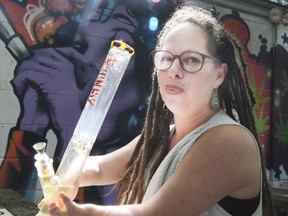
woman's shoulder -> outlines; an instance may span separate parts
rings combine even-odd
[[[211,199],[211,203],[215,203],[227,195],[241,199],[247,199],[253,197],[259,193],[260,171],[259,157],[254,140],[250,133],[244,128],[238,125],[225,124],[211,128],[200,136],[189,150],[187,154],[179,165],[176,172],[175,178],[183,178],[184,174],[187,180],[186,185],[182,179],[181,184],[185,184],[185,187],[191,187],[191,191],[197,194],[202,193],[196,198],[205,201],[210,195]],[[193,201],[193,196],[189,198]]]
[[[241,125],[239,124],[222,124],[224,125],[219,125],[208,130],[199,138],[197,142],[201,142],[203,143],[208,142],[206,143],[212,146],[210,147],[218,147],[216,148],[223,147],[232,147],[230,148],[241,150],[239,149],[245,150],[246,148],[255,150],[255,147],[257,147],[256,140],[255,138],[250,131]]]
[[[240,125],[224,124],[211,128],[201,135],[196,141],[193,145],[193,147],[189,150],[188,155],[203,160],[204,156],[206,162],[216,165],[215,161],[217,161],[219,166],[223,166],[230,167],[231,170],[235,169],[239,171],[247,166],[251,163],[257,165],[259,160],[259,152],[256,141],[250,132],[246,129]]]
[[[195,143],[193,147],[190,151],[190,154],[197,155],[198,159],[205,156],[205,160],[207,164],[212,163],[214,169],[217,165],[220,170],[224,170],[228,172],[234,173],[234,177],[237,176],[235,179],[246,181],[241,178],[242,175],[247,177],[249,179],[248,175],[252,177],[254,174],[252,173],[257,173],[259,169],[259,162],[260,158],[259,151],[256,141],[252,134],[245,128],[240,125],[234,125],[229,124],[225,125],[222,125],[212,128],[204,133]]]

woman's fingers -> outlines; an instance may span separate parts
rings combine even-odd
[[[66,207],[67,208],[73,203],[73,199],[72,201],[64,192],[61,192],[59,195]]]
[[[61,192],[59,195],[59,196],[64,204],[66,208],[67,209],[61,209],[56,202],[53,202],[49,203],[49,215],[54,216],[65,216],[69,214],[67,212],[70,207],[75,204],[64,192]]]
[[[52,216],[66,216],[67,214],[67,212],[61,210],[58,205],[54,202],[50,202],[52,203],[49,203],[49,215]]]

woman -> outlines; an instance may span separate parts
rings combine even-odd
[[[221,26],[215,18],[209,12],[197,7],[189,6],[181,6],[166,23],[159,35],[156,50],[151,53],[155,68],[152,90],[147,113],[147,117],[142,134],[125,147],[105,156],[91,156],[88,160],[79,181],[80,186],[96,185],[116,183],[120,186],[118,201],[119,206],[100,206],[89,204],[79,205],[73,202],[62,192],[60,196],[67,207],[68,215],[103,215],[108,216],[121,215],[125,216],[194,215],[273,215],[273,209],[269,186],[265,173],[265,166],[260,145],[257,141],[257,134],[251,109],[255,101],[251,90],[248,84],[240,46]],[[66,214],[59,209],[55,203],[50,203],[50,215],[57,215]]]

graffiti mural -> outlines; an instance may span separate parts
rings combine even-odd
[[[53,157],[56,169],[59,163],[73,132],[87,98],[108,51],[112,40],[122,40],[135,48],[136,53],[130,62],[106,118],[91,154],[103,154],[125,144],[138,134],[141,128],[146,108],[146,98],[150,89],[150,63],[147,57],[155,41],[147,39],[154,37],[157,32],[147,29],[150,14],[159,14],[165,10],[167,15],[175,6],[173,1],[155,5],[144,1],[139,1],[132,4],[125,1],[86,1],[54,0],[40,1],[32,0],[22,1],[2,0],[0,6],[2,19],[0,37],[6,48],[17,62],[11,82],[15,94],[20,104],[20,114],[16,125],[10,131],[7,141],[7,149],[0,170],[0,188],[12,188],[25,194],[35,178],[35,172],[33,173],[35,151],[32,147],[35,142],[46,141],[47,130],[52,130],[57,138],[57,142]],[[158,15],[160,21],[165,17]]]
[[[259,135],[259,140],[263,145],[266,161],[267,169],[271,171],[272,176],[271,181],[273,186],[288,188],[287,179],[288,175],[288,145],[288,115],[287,111],[288,105],[287,100],[288,96],[287,91],[287,72],[288,65],[287,63],[288,53],[284,46],[287,41],[287,36],[285,31],[281,37],[284,41],[276,41],[277,45],[273,45],[269,50],[267,36],[261,34],[257,35],[260,42],[259,53],[253,53],[249,50],[248,45],[250,38],[250,32],[251,30],[237,11],[232,10],[232,14],[227,14],[221,17],[220,21],[238,38],[242,46],[242,51],[246,57],[245,60],[247,65],[248,77],[254,93],[257,104],[254,107],[254,111],[257,130]]]
[[[286,60],[288,57],[288,53],[284,46],[287,41],[287,36],[285,31],[281,37],[284,41],[276,41],[277,45],[272,46],[269,50],[267,36],[261,34],[257,35],[260,42],[259,53],[253,53],[249,50],[248,45],[250,38],[250,32],[251,30],[241,17],[237,11],[232,11],[232,14],[227,14],[221,17],[221,22],[238,37],[240,42],[243,47],[242,51],[246,57],[247,68],[248,72],[248,78],[252,87],[257,102],[254,108],[255,119],[260,141],[263,145],[267,167],[272,172],[272,177],[271,181],[287,182],[288,166],[288,160],[287,156],[288,152],[288,115],[287,110],[288,106],[287,101],[287,72],[288,65]],[[286,182],[286,186],[282,186],[287,188],[288,184]]]
[[[253,89],[256,101],[257,102],[254,107],[255,118],[257,129],[259,136],[259,141],[264,145],[266,157],[269,158],[268,154],[269,154],[270,129],[271,97],[270,78],[271,74],[264,63],[263,60],[268,57],[266,51],[263,50],[258,54],[251,53],[248,47],[248,45],[250,38],[250,29],[247,24],[243,20],[238,12],[233,10],[231,14],[227,14],[221,17],[221,21],[227,29],[228,29],[238,38],[240,43],[242,46],[242,51],[244,55],[247,66],[248,78]],[[265,162],[269,163],[269,159]],[[258,37],[262,37],[261,35]]]
[[[16,65],[11,83],[14,94],[20,106],[20,112],[17,116],[17,122],[9,131],[8,137],[1,138],[1,145],[7,146],[0,169],[0,188],[12,188],[33,200],[35,195],[28,193],[30,189],[34,193],[37,178],[34,167],[34,160],[35,150],[31,147],[37,142],[45,142],[49,141],[48,132],[52,131],[56,138],[55,149],[53,153],[54,165],[56,169],[67,146],[88,96],[109,49],[110,43],[113,39],[122,40],[135,48],[136,53],[131,60],[92,150],[91,154],[104,154],[122,146],[128,142],[140,132],[146,109],[146,101],[150,91],[151,63],[147,57],[154,46],[157,31],[178,3],[178,1],[143,1],[115,0],[109,1],[79,0],[75,1],[65,0],[0,0],[0,38],[6,49],[16,61]],[[267,168],[274,171],[274,179],[280,179],[288,173],[288,134],[288,102],[284,99],[288,93],[288,65],[287,61],[288,53],[284,46],[288,42],[286,33],[282,35],[283,41],[276,46],[268,47],[268,36],[264,34],[258,34],[259,45],[256,52],[250,50],[248,45],[251,41],[250,35],[253,30],[239,12],[233,10],[228,13],[223,13],[220,8],[215,8],[218,13],[219,21],[239,38],[247,65],[249,79],[256,97],[257,104],[254,108],[255,118],[261,142],[265,151]],[[97,187],[86,191],[80,191],[80,198],[90,202],[105,203],[114,201],[104,198],[103,193],[107,193],[105,189]],[[154,30],[150,28],[150,17],[157,17],[157,26]]]
[[[287,62],[288,54],[287,49],[279,44],[270,52],[274,57],[274,61],[272,66],[272,73],[274,74],[272,83],[273,95],[274,100],[272,117],[273,117],[272,131],[273,135],[271,142],[273,144],[271,153],[272,155],[271,159],[273,164],[273,168],[275,171],[274,178],[279,181],[276,182],[276,186],[281,187],[288,188],[288,160],[287,156],[288,152],[288,100],[287,102],[288,94],[287,90],[288,80],[287,81],[288,73],[288,67]],[[282,43],[285,44],[285,32],[284,35],[281,35],[283,39]]]

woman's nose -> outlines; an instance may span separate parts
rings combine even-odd
[[[168,70],[168,74],[169,78],[183,78],[183,70],[180,64],[179,59],[176,58],[169,69]]]

